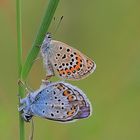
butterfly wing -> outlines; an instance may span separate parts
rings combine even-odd
[[[64,82],[59,82],[57,83],[53,83],[48,86],[47,87],[47,88],[43,90],[37,95],[35,100],[31,107],[31,112],[32,110],[33,115],[42,117],[47,119],[64,122],[69,121],[71,121],[75,119],[87,118],[90,114],[91,112],[91,108],[89,100],[86,97],[82,91],[75,87],[69,84],[63,83]]]
[[[93,61],[89,58],[83,54],[79,51],[73,48],[66,44],[59,41],[52,40],[50,44],[49,59],[54,69],[58,74],[61,78],[65,79],[74,80],[79,80],[86,77],[90,74],[95,70],[96,66],[95,62]]]

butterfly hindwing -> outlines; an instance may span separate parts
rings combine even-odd
[[[44,89],[37,95],[33,104],[31,105],[32,115],[39,116],[44,118],[53,120],[58,121],[64,122],[69,121],[76,119],[84,118],[88,117],[91,113],[91,108],[90,103],[89,101],[81,90],[67,83],[60,82],[58,83],[59,82],[51,84]]]

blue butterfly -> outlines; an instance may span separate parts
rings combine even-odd
[[[28,93],[28,94],[25,98],[21,99],[20,100],[20,105],[19,110],[22,114],[23,119],[28,122],[29,122],[32,117],[34,116],[38,116],[47,119],[62,122],[66,122],[71,121],[76,119],[80,119],[89,117],[91,114],[92,110],[90,102],[84,93],[78,88],[68,83],[62,82],[56,82],[52,83],[48,82],[43,82],[39,89],[33,92]]]

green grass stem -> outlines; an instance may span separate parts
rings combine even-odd
[[[41,45],[44,39],[45,35],[48,30],[50,24],[52,20],[56,9],[59,2],[59,0],[50,0],[47,8],[46,9],[44,16],[42,19],[42,22],[41,23],[38,31],[34,41],[32,45],[32,47],[23,66],[22,73],[21,72],[23,80],[26,80],[28,74],[39,52],[40,48],[39,46]]]
[[[17,42],[18,56],[17,61],[18,59],[18,79],[22,79],[21,73],[22,69],[22,29],[21,14],[21,0],[16,0],[16,14],[17,30]],[[20,140],[24,140],[25,139],[24,134],[24,122],[22,118],[21,117],[20,112],[19,114],[19,138]],[[22,88],[19,84],[18,86],[18,91],[21,97],[23,97],[24,92],[23,87]]]
[[[25,81],[33,64],[33,63],[36,58],[38,54],[40,49],[39,47],[42,43],[44,39],[45,35],[48,30],[49,26],[54,15],[56,9],[59,2],[59,0],[50,0],[48,6],[45,11],[45,13],[42,19],[42,21],[41,23],[35,39],[33,43],[32,47],[28,55],[24,64],[23,66],[22,63],[22,33],[21,10],[21,0],[16,0],[16,12],[17,30],[17,39],[18,57],[18,79]],[[25,140],[25,136],[24,123],[23,118],[22,120],[21,116],[19,112],[19,140]],[[22,97],[24,96],[24,90],[23,85],[22,87],[20,83],[18,86],[18,88],[19,96]]]

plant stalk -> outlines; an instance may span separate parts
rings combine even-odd
[[[22,79],[21,73],[22,69],[22,29],[21,14],[21,0],[16,0],[16,14],[17,30],[17,41],[18,57],[18,79]],[[21,117],[20,112],[19,114],[19,138],[20,140],[24,140],[25,139],[24,132],[25,134],[24,129],[24,122],[22,118]],[[19,85],[18,84],[18,88],[19,96],[22,97],[23,97],[24,93],[23,87]]]
[[[38,54],[40,49],[40,45],[41,45],[43,41],[47,31],[48,31],[49,26],[53,18],[54,14],[59,2],[59,0],[50,0],[48,6],[42,19],[42,22],[41,23],[38,31],[34,41],[32,45],[32,47],[23,66],[22,72],[22,76],[23,80],[26,80],[28,74]]]
[[[16,0],[16,12],[17,30],[17,38],[18,56],[18,79],[24,82],[26,79],[33,64],[33,63],[37,56],[39,52],[40,48],[39,46],[41,45],[44,39],[45,35],[48,30],[50,24],[53,18],[54,14],[59,2],[59,0],[50,0],[47,8],[46,9],[45,13],[42,19],[42,21],[39,28],[31,49],[28,55],[24,64],[23,66],[22,61],[22,33],[21,10],[21,0]],[[21,115],[19,112],[19,140],[25,140],[25,136],[24,123],[23,118],[22,120]],[[23,85],[22,87],[20,83],[18,86],[19,97],[20,95],[21,99],[24,95],[24,90]]]

